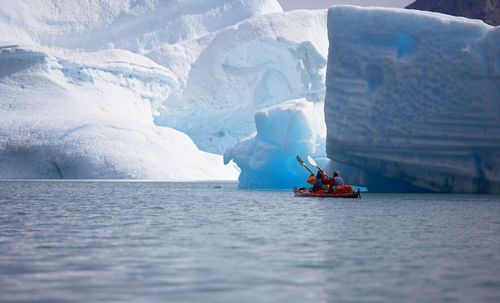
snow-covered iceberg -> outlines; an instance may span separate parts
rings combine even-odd
[[[330,45],[326,85],[325,112],[327,127],[326,149],[328,157],[349,166],[357,171],[346,178],[352,183],[368,186],[369,190],[377,190],[381,177],[387,177],[382,184],[389,191],[398,189],[402,183],[422,189],[444,192],[500,193],[500,27],[491,27],[478,20],[410,10],[339,6],[328,9],[328,29]]]
[[[111,47],[129,50],[137,53],[141,53],[164,45],[197,38],[235,24],[252,17],[264,14],[284,12],[276,0],[181,0],[169,1],[147,0],[136,1],[132,0],[92,0],[88,1],[70,0],[3,0],[0,5],[0,40],[28,44],[65,48],[75,48],[87,50],[98,50]]]
[[[306,186],[305,182],[309,173],[296,161],[296,156],[301,155],[305,160],[307,155],[324,156],[326,128],[323,111],[323,102],[311,102],[304,99],[293,100],[258,111],[255,115],[255,121],[257,133],[241,141],[233,147],[226,150],[224,157],[226,164],[232,159],[241,169],[239,184],[240,188],[255,188],[264,189],[291,188],[295,186]]]
[[[35,47],[3,44],[0,48],[0,178],[124,178],[174,180],[227,179],[234,180],[239,172],[234,165],[223,166],[221,156],[200,151],[188,136],[176,130],[154,125],[151,110],[150,98],[167,93],[178,86],[176,76],[163,67],[142,56],[121,50],[110,50],[91,53],[61,52]]]
[[[155,1],[107,0],[101,1],[7,0],[0,3],[0,124],[0,177],[31,178],[47,177],[90,178],[220,179],[236,178],[237,171],[234,165],[223,166],[220,153],[255,131],[253,116],[257,110],[296,98],[318,101],[323,99],[327,52],[326,11],[300,11],[284,13],[277,0],[202,0]],[[198,149],[220,154],[208,154]]]
[[[328,50],[328,44],[326,28],[326,10],[312,11],[302,11],[268,14],[251,18],[239,23],[200,38],[158,48],[146,53],[145,55],[171,70],[179,77],[180,89],[155,106],[155,122],[159,125],[172,127],[187,133],[202,150],[218,153],[222,153],[237,142],[255,131],[253,115],[256,111],[291,99],[304,98],[314,101],[323,101],[325,91],[326,58]]]

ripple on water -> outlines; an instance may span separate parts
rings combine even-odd
[[[228,183],[97,182],[55,182],[18,181],[0,183],[2,198],[0,205],[0,301],[50,302],[67,301],[94,302],[122,301],[161,302],[481,302],[500,302],[500,219],[500,200],[498,196],[444,195],[364,194],[362,200],[295,199],[290,192],[276,191],[255,192],[237,190],[237,185]],[[183,189],[187,186],[194,189],[186,193]]]

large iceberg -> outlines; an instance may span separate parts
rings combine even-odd
[[[410,10],[339,6],[328,9],[328,28],[330,45],[326,85],[325,112],[327,127],[326,151],[329,158],[347,165],[351,171],[347,178],[350,182],[367,186],[372,190],[396,190],[402,186],[442,192],[500,193],[500,27],[492,27],[478,20]]]
[[[201,149],[220,154],[237,142],[255,131],[253,115],[256,111],[291,99],[306,98],[312,101],[323,101],[325,91],[326,58],[328,50],[328,44],[326,28],[326,10],[312,11],[301,10],[284,13],[270,14],[254,17],[201,38],[161,47],[146,53],[148,57],[170,69],[179,77],[180,89],[155,106],[155,122],[159,125],[172,127],[187,133]]]
[[[221,156],[200,151],[188,136],[176,130],[154,125],[149,98],[166,93],[177,86],[176,77],[170,71],[146,58],[124,50],[110,50],[91,53],[58,52],[36,47],[3,44],[0,48],[0,106],[2,114],[0,118],[0,178],[121,178],[175,180],[198,180],[203,179],[234,180],[239,172],[234,165],[223,166]]]
[[[234,164],[223,166],[221,154],[224,150],[255,131],[252,118],[256,110],[297,98],[319,101],[323,99],[327,52],[326,11],[299,11],[284,13],[276,0],[202,0],[155,1],[109,0],[105,1],[7,0],[0,3],[0,174],[1,178],[135,178],[174,180],[203,179],[236,179],[238,171]]]

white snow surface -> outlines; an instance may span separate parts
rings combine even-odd
[[[313,101],[323,101],[325,90],[326,59],[328,50],[328,44],[326,28],[326,10],[318,11],[303,11],[269,14],[255,17],[201,38],[159,48],[147,53],[148,57],[170,69],[179,77],[180,89],[155,106],[155,122],[159,125],[169,126],[185,132],[204,150],[221,154],[228,148],[255,131],[253,115],[256,111],[291,99],[304,98]]]
[[[197,38],[255,16],[283,11],[277,0],[177,0],[173,1],[145,0],[2,0],[0,7],[0,39],[25,44],[36,44],[53,47],[74,48],[89,50],[97,50],[112,47],[124,49],[139,53],[156,48],[164,44],[171,44],[181,41]]]
[[[277,0],[179,0],[175,1],[137,0],[72,1],[68,0],[8,0],[0,2],[0,178],[124,178],[182,180],[209,179],[236,179],[239,171],[233,163],[223,167],[221,153],[256,130],[252,117],[256,111],[291,99],[302,98],[316,102],[324,99],[327,48],[326,11],[299,11],[284,13]]]
[[[291,188],[295,186],[307,186],[305,182],[309,174],[305,168],[298,164],[295,156],[300,155],[303,160],[307,159],[307,155],[324,158],[326,127],[324,119],[323,102],[311,102],[303,99],[292,100],[256,112],[255,121],[257,133],[244,139],[233,147],[226,150],[223,158],[226,163],[233,159],[241,170],[239,178],[239,188],[275,189],[282,188]],[[319,165],[325,162],[317,161]]]
[[[326,150],[328,157],[350,167],[352,175],[343,176],[351,183],[367,186],[369,190],[376,190],[380,185],[387,191],[397,190],[402,182],[419,189],[443,192],[500,193],[500,27],[492,27],[479,21],[433,13],[396,9],[339,6],[328,9],[328,30],[330,45],[326,84],[325,112],[327,128]],[[380,178],[384,178],[384,184],[380,184]]]
[[[234,164],[224,166],[221,156],[200,151],[187,135],[173,129],[154,125],[149,97],[167,93],[177,86],[176,76],[165,68],[142,56],[123,50],[110,50],[92,53],[57,52],[37,47],[10,45],[1,45],[0,50],[0,112],[0,178],[99,178],[114,179],[119,178],[173,180],[234,180],[239,173]]]

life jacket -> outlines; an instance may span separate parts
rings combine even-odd
[[[308,183],[312,185],[316,185],[318,180],[314,175],[310,175],[307,180],[307,184]]]

